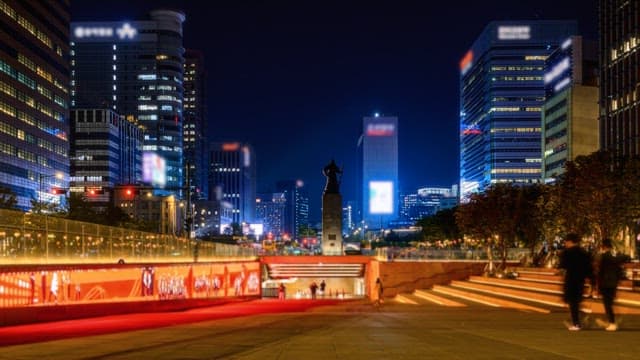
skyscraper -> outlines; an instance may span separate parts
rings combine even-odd
[[[212,143],[210,158],[210,200],[220,201],[222,207],[230,207],[232,215],[231,222],[239,224],[243,222],[250,223],[254,221],[255,217],[256,185],[256,171],[254,151],[250,145],[237,142]],[[222,227],[230,224],[221,224]]]
[[[204,58],[201,52],[189,49],[185,52],[184,75],[184,109],[183,134],[185,178],[185,187],[189,183],[191,199],[206,199],[207,185],[206,178],[207,173],[206,154],[204,143],[206,132],[207,117],[206,108],[205,78],[206,76]]]
[[[566,161],[574,160],[578,155],[587,155],[598,150],[598,99],[597,76],[597,52],[596,43],[585,41],[579,36],[573,36],[565,40],[546,60],[544,80],[545,86],[545,101],[542,113],[542,172],[543,180],[547,183],[554,182],[557,177],[564,172],[564,165]]]
[[[141,175],[143,130],[140,126],[125,119],[110,109],[72,109],[71,114],[71,151],[70,192],[85,193],[89,201],[101,203],[105,206],[113,199],[113,190],[116,185],[137,184],[141,181]]]
[[[67,56],[69,52],[69,2],[64,0],[58,1],[24,1],[2,0],[0,6],[0,187],[7,188],[16,195],[18,208],[25,210],[31,209],[33,200],[39,204],[59,200],[59,195],[52,195],[53,188],[67,188],[66,182],[69,172],[69,125],[68,121],[69,111],[69,66]]]
[[[434,215],[439,211],[456,206],[458,197],[456,184],[450,188],[432,187],[419,188],[416,193],[409,194],[405,194],[401,198],[401,208],[400,212],[402,220],[414,222],[422,219],[426,217]]]
[[[124,116],[126,120],[136,121],[145,127],[143,150],[143,181],[157,188],[178,194],[183,188],[183,138],[183,62],[182,24],[186,17],[183,13],[170,10],[156,10],[151,12],[149,20],[126,22],[75,22],[71,24],[71,85],[72,107],[83,108],[109,108]]]
[[[309,199],[302,180],[283,180],[276,183],[276,191],[283,194],[286,201],[285,203],[283,229],[285,233],[289,235],[293,239],[299,239],[300,237],[299,231],[301,226],[305,226],[309,225]]]
[[[472,192],[481,191],[493,183],[510,182],[524,184],[541,182],[541,111],[544,101],[544,61],[560,43],[576,32],[577,26],[574,21],[497,21],[489,23],[460,62],[460,193],[462,200]]]
[[[363,132],[361,144],[362,192],[362,222],[370,229],[377,229],[386,227],[390,221],[395,220],[398,216],[398,118],[391,116],[381,116],[377,114],[372,117],[363,117]]]
[[[270,193],[268,194],[261,194],[257,196],[256,203],[256,215],[257,221],[262,222],[264,226],[264,232],[275,239],[280,239],[285,232],[284,229],[284,223],[286,203],[287,200],[284,193]]]
[[[640,94],[638,94],[638,86],[640,82],[640,76],[638,72],[640,38],[637,30],[640,17],[640,3],[636,0],[629,1],[615,0],[603,0],[599,1],[600,59],[600,148],[616,152],[616,156],[635,156],[640,155],[640,124],[637,119],[640,108]]]

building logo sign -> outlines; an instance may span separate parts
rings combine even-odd
[[[473,51],[469,50],[462,59],[459,64],[461,73],[463,75],[471,68],[473,61]]]
[[[84,38],[89,38],[93,37],[102,38],[110,38],[116,36],[121,40],[134,39],[137,35],[137,29],[133,27],[128,23],[124,23],[121,27],[99,26],[78,26],[74,28],[73,33],[75,37],[79,39]]]
[[[531,37],[530,30],[530,26],[498,26],[498,40],[529,40]]]
[[[366,135],[369,136],[391,136],[395,133],[395,128],[394,124],[376,123],[378,124],[368,124],[367,126]]]

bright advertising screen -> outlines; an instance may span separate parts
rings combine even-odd
[[[392,214],[394,209],[393,202],[393,181],[369,181],[369,214]]]
[[[143,155],[143,182],[149,183],[153,186],[164,187],[166,184],[166,160],[162,157],[155,153],[149,152],[145,152]]]

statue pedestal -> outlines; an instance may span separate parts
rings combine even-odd
[[[324,192],[322,200],[322,251],[323,255],[343,255],[342,222],[342,196],[338,193],[328,193]]]

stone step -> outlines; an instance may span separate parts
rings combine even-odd
[[[470,282],[490,285],[496,285],[511,288],[539,292],[562,295],[562,283],[545,283],[520,279],[514,280],[515,279],[496,278],[477,276],[471,276],[469,279]],[[635,306],[640,306],[640,292],[625,290],[625,287],[619,287],[617,293],[616,302],[620,304]],[[585,286],[585,296],[590,295],[590,286]]]
[[[470,282],[475,283],[493,285],[497,285],[511,288],[555,294],[562,294],[562,286],[561,284],[532,281],[517,279],[496,278],[479,276],[471,276],[469,279]]]
[[[559,271],[557,268],[553,268],[519,267],[514,267],[507,269],[511,272],[515,272],[519,274],[549,276],[559,275]]]
[[[425,290],[420,290],[416,289],[413,294],[414,296],[433,303],[444,306],[453,307],[466,307],[467,305],[450,299],[445,297],[439,296],[434,294],[433,291]]]
[[[498,285],[479,284],[467,281],[454,281],[449,285],[455,288],[484,293],[522,300],[524,301],[543,304],[555,307],[567,307],[560,294],[555,295],[532,291],[514,289]],[[617,298],[615,304],[615,312],[623,314],[640,314],[640,303],[632,299],[625,299]],[[604,310],[601,299],[585,299],[582,306],[585,312],[589,312],[604,313]]]
[[[494,295],[512,298],[546,305],[556,307],[561,307],[565,306],[560,294],[550,294],[529,290],[514,289],[496,284],[483,284],[466,281],[452,281],[450,285],[453,287],[458,288],[486,293]]]
[[[496,297],[479,294],[474,292],[466,291],[450,286],[434,285],[433,290],[435,292],[452,296],[469,301],[474,302],[493,307],[500,307],[516,309],[526,311],[532,311],[542,313],[548,313],[551,311],[544,308],[533,306]]]
[[[411,298],[412,297],[408,294],[397,294],[392,300],[392,301],[404,304],[417,305],[419,305],[419,302]]]

